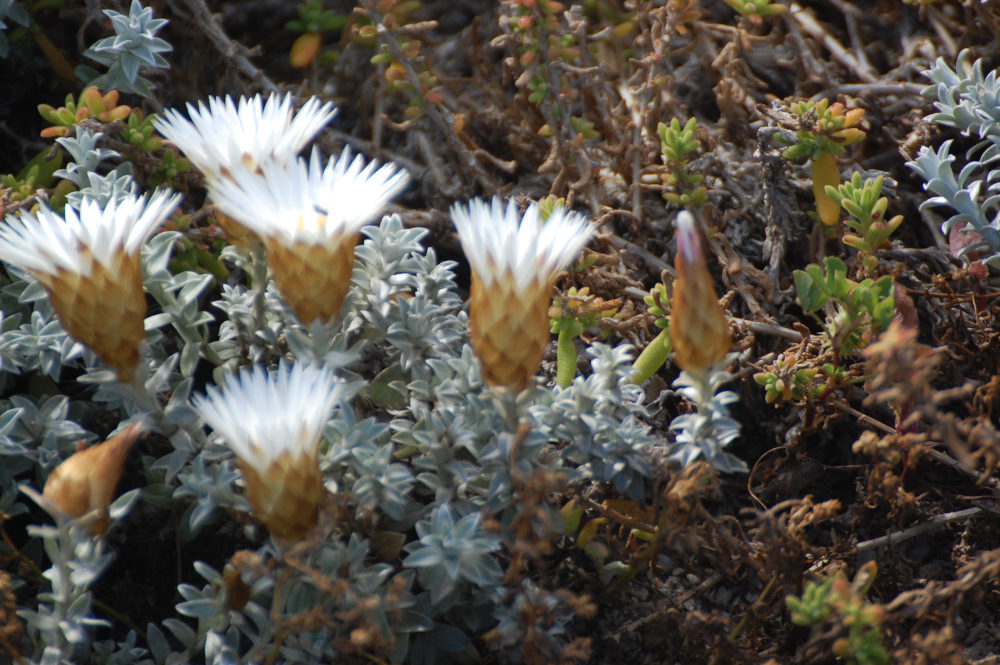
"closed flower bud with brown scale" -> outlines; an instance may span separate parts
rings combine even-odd
[[[552,288],[557,275],[578,255],[593,233],[593,228],[582,215],[556,207],[544,222],[537,204],[531,204],[522,215],[513,200],[505,207],[498,197],[490,203],[475,198],[466,206],[456,204],[451,211],[463,249],[473,271],[470,296],[471,343],[480,360],[483,378],[487,384],[516,391],[522,390],[532,381],[549,339],[549,309]]]
[[[677,216],[677,238],[678,250],[675,260],[676,277],[671,305],[669,330],[674,350],[674,362],[682,369],[694,372],[706,372],[724,358],[731,348],[732,344],[727,320],[718,300],[702,251],[700,238],[692,214],[682,210]]]
[[[180,196],[161,189],[150,198],[116,193],[105,206],[85,196],[78,210],[67,205],[63,218],[43,204],[35,213],[21,212],[18,217],[10,216],[0,231],[0,259],[28,271],[44,286],[62,325],[73,338],[89,347],[125,381],[130,380],[139,361],[141,345],[145,338],[144,323],[146,304],[141,278],[139,254],[142,244],[169,216],[180,201]]]
[[[78,451],[64,461],[50,473],[43,490],[43,496],[65,516],[73,518],[82,516],[94,510],[101,511],[99,517],[91,525],[91,530],[95,535],[106,531],[109,521],[107,513],[129,452],[144,429],[142,422],[135,422],[119,434],[101,443]]]

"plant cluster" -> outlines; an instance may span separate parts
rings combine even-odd
[[[812,628],[814,640],[818,641],[824,632],[824,623],[839,623],[842,631],[846,630],[847,635],[836,638],[832,645],[832,652],[846,662],[856,665],[885,665],[891,662],[887,649],[883,646],[879,630],[884,614],[883,607],[868,602],[864,597],[876,579],[877,567],[872,561],[858,570],[855,580],[849,582],[843,570],[831,575],[821,582],[808,581],[801,597],[789,595],[785,600],[791,614],[791,620],[794,624]]]
[[[678,118],[673,118],[669,125],[661,122],[657,128],[661,146],[661,152],[668,171],[664,179],[664,198],[671,203],[683,206],[701,206],[707,201],[707,190],[702,184],[703,176],[688,171],[687,166],[692,155],[702,148],[701,143],[695,136],[697,125],[695,118],[690,118],[682,127]]]
[[[825,311],[824,329],[837,359],[849,357],[872,341],[882,332],[887,329],[895,310],[892,275],[886,275],[876,280],[868,278],[858,284],[847,278],[847,265],[838,257],[826,257],[823,268],[814,264],[801,271],[795,271],[794,276],[798,299],[805,313],[816,316],[821,309]]]
[[[844,235],[842,239],[844,244],[858,250],[858,261],[865,272],[874,273],[878,263],[876,252],[887,247],[889,238],[903,223],[903,215],[898,215],[886,220],[885,215],[889,199],[881,196],[883,176],[863,181],[860,173],[855,172],[849,181],[841,184],[835,189],[827,185],[826,194],[850,216],[844,222],[852,232]]]
[[[337,32],[346,26],[348,17],[333,10],[324,8],[322,0],[306,0],[296,8],[299,18],[288,23],[285,28],[303,33],[297,37],[290,50],[289,57],[290,63],[293,67],[302,68],[310,65],[314,62],[324,64],[320,57],[321,53],[323,34]]]
[[[957,158],[951,154],[952,140],[946,140],[935,150],[927,146],[921,147],[918,156],[907,164],[925,180],[925,189],[935,195],[922,203],[924,207],[946,205],[956,212],[942,223],[942,230],[957,248],[956,255],[972,260],[980,256],[983,263],[992,268],[1000,267],[1000,197],[996,163],[1000,158],[1000,81],[995,70],[983,74],[983,60],[971,61],[970,51],[962,51],[953,70],[942,58],[924,73],[934,82],[926,90],[936,96],[935,107],[939,110],[926,118],[931,122],[958,129],[963,135],[976,138],[976,143],[966,151],[965,161],[956,174],[953,164]]]
[[[197,620],[197,630],[173,618],[147,627],[148,652],[156,663],[191,657],[257,659],[278,647],[294,662],[298,643],[329,659],[344,651],[391,659],[434,659],[472,647],[468,637],[498,624],[505,649],[515,636],[497,611],[543,601],[553,613],[570,599],[527,584],[499,588],[503,550],[515,551],[526,480],[541,471],[611,484],[628,497],[642,498],[655,444],[643,419],[640,388],[631,382],[630,348],[592,345],[593,372],[554,389],[530,388],[548,333],[552,280],[593,233],[582,216],[550,205],[545,221],[534,203],[522,214],[513,203],[472,201],[451,211],[474,273],[470,319],[461,313],[450,262],[441,263],[419,243],[423,230],[405,230],[395,217],[361,228],[406,181],[406,175],[345,153],[337,160],[281,158],[288,136],[306,137],[333,113],[309,103],[292,120],[258,98],[191,108],[192,120],[168,112],[157,126],[200,166],[218,208],[250,233],[250,246],[263,245],[269,280],[227,287],[214,306],[227,318],[220,321],[198,302],[213,276],[168,269],[177,231],[156,232],[181,199],[162,190],[147,198],[114,186],[106,199],[89,190],[67,203],[64,220],[46,206],[9,220],[0,243],[1,256],[24,271],[23,283],[42,285],[55,315],[53,332],[72,350],[50,372],[83,359],[84,380],[97,386],[97,399],[128,416],[132,426],[116,439],[74,454],[49,474],[41,504],[68,529],[48,551],[59,570],[88,565],[78,549],[99,547],[107,518],[120,519],[126,511],[107,504],[140,426],[166,438],[172,450],[143,462],[153,484],[188,506],[182,519],[184,538],[191,538],[220,519],[220,508],[252,512],[274,538],[255,553],[264,566],[236,608],[210,568],[201,565],[207,588],[180,585],[179,614]],[[96,648],[83,628],[42,622],[41,607],[25,615],[30,657],[79,657]],[[90,624],[89,588],[111,562],[103,553],[100,566],[54,607]],[[83,129],[73,142],[57,138],[75,159],[68,175],[96,167],[107,155],[98,147],[78,148],[90,135]],[[350,614],[350,646],[341,643],[342,626],[329,639],[293,619],[309,612],[332,619]],[[203,361],[215,366],[217,386],[192,396],[196,370]],[[559,519],[530,527],[541,542],[558,536]],[[259,144],[230,160],[228,134]],[[203,434],[203,420],[232,448],[237,462]],[[319,581],[334,573],[353,591],[331,593]],[[562,648],[560,623],[545,628],[547,649]],[[264,628],[258,607],[289,621]],[[163,311],[147,317],[143,287]],[[378,410],[350,405],[360,390]],[[45,248],[43,234],[55,234],[58,250]],[[12,412],[8,433],[28,415]],[[544,497],[539,508],[555,515],[558,508]],[[292,554],[299,541],[315,543],[307,552]],[[368,237],[353,257],[359,229]],[[241,477],[245,496],[234,490]]]
[[[790,117],[787,128],[793,132],[793,136],[779,135],[779,140],[789,145],[782,154],[786,159],[793,160],[805,157],[810,160],[814,195],[816,202],[818,219],[829,228],[839,222],[839,205],[826,191],[827,186],[838,187],[840,180],[837,157],[844,154],[846,147],[863,141],[867,134],[857,126],[864,115],[864,109],[857,108],[848,111],[841,102],[830,103],[828,99],[822,99],[817,102],[807,101],[796,101],[789,106]]]
[[[84,56],[108,69],[102,74],[90,67],[82,66],[76,72],[80,78],[97,87],[135,94],[145,97],[151,97],[154,83],[140,75],[140,67],[166,68],[168,63],[163,54],[171,52],[173,48],[169,43],[156,35],[167,23],[166,19],[154,18],[152,7],[143,7],[139,0],[132,0],[128,15],[112,10],[104,10],[116,34],[97,41],[84,52]]]
[[[997,276],[997,84],[989,49],[1000,23],[986,3],[883,3],[864,15],[847,2],[530,0],[448,5],[410,0],[241,4],[223,0],[168,0],[154,4],[0,0],[0,111],[28,109],[0,119],[12,172],[0,179],[0,660],[24,664],[164,665],[254,663],[680,662],[785,665],[832,662],[958,665],[1000,648],[988,621],[1000,608],[988,590],[1000,580],[1000,539],[987,516],[1000,488]]]

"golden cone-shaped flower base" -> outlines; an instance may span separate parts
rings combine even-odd
[[[730,349],[732,344],[727,320],[720,306],[703,257],[699,256],[699,260],[687,262],[679,252],[676,264],[677,277],[675,281],[671,306],[669,331],[674,351],[674,362],[685,371],[706,371],[723,359]]]
[[[145,338],[144,323],[146,303],[142,285],[139,257],[120,251],[114,255],[114,264],[110,270],[95,260],[87,247],[79,250],[91,267],[88,275],[59,269],[56,274],[37,272],[33,273],[46,289],[63,326],[72,337],[92,349],[106,364],[115,369],[122,381],[130,380],[139,361],[141,345]]]
[[[258,240],[257,234],[227,215],[216,209],[215,214],[216,219],[228,242],[235,246],[245,248],[249,247]]]
[[[278,289],[301,322],[308,327],[317,318],[326,323],[338,312],[348,292],[354,263],[354,249],[360,234],[356,233],[340,237],[332,245],[319,245],[300,243],[289,245],[272,238],[264,239],[268,260]]]
[[[264,472],[260,473],[250,465],[240,459],[240,466],[243,474],[247,498],[259,520],[264,524],[275,539],[290,542],[302,539],[316,525],[319,508],[325,494],[318,462],[314,456],[304,454],[294,455],[286,450],[269,465]]]
[[[517,391],[523,390],[535,375],[549,337],[549,311],[551,283],[533,284],[526,293],[515,291],[513,278],[496,282],[486,289],[477,275],[473,272],[470,297],[470,316],[471,342],[481,362],[483,378],[488,385],[505,387]]]
[[[129,451],[143,430],[142,424],[137,421],[120,434],[104,442],[79,451],[68,458],[49,474],[42,495],[67,517],[79,517],[95,509],[104,512],[90,527],[93,533],[99,534],[105,531],[109,522],[107,512]]]

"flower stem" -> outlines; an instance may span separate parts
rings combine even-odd
[[[260,330],[266,327],[265,315],[266,311],[266,293],[268,282],[268,266],[264,249],[260,242],[253,242],[250,251],[251,274],[252,286],[255,292],[253,304],[253,317],[255,329]]]
[[[713,413],[709,407],[711,404],[714,396],[712,387],[709,381],[711,370],[703,371],[697,371],[687,370],[688,375],[692,378],[698,392],[698,399],[696,402],[698,413],[713,418]]]

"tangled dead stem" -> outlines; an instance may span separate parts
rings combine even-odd
[[[295,2],[164,0],[152,4],[171,23],[161,35],[175,46],[170,70],[158,73],[156,105],[175,106],[213,94],[243,94],[280,89],[333,100],[341,112],[318,141],[328,155],[346,146],[405,167],[417,180],[395,209],[407,225],[428,227],[441,255],[459,257],[446,209],[472,196],[561,197],[599,222],[594,265],[559,280],[562,295],[573,287],[621,305],[617,316],[602,318],[605,334],[643,348],[656,333],[642,299],[659,280],[672,284],[674,206],[662,195],[672,182],[656,134],[657,123],[695,118],[701,148],[684,168],[703,177],[709,259],[739,353],[736,417],[744,431],[731,450],[753,467],[750,475],[719,476],[702,464],[672,475],[651,507],[628,506],[600,485],[577,497],[604,558],[634,565],[634,574],[605,588],[595,581],[591,563],[570,538],[552,545],[524,541],[511,557],[546,561],[546,585],[580,594],[573,641],[562,659],[609,663],[831,663],[853,625],[836,611],[811,631],[792,625],[784,597],[802,594],[808,580],[854,579],[845,596],[878,611],[881,641],[894,663],[994,663],[1000,653],[1000,538],[996,518],[1000,441],[993,412],[1000,391],[997,295],[987,273],[952,257],[934,211],[917,209],[928,196],[906,164],[922,145],[939,145],[946,131],[922,119],[932,110],[921,72],[940,57],[951,63],[965,47],[996,65],[1000,12],[997,2],[805,1],[759,21],[741,17],[720,0],[596,0],[545,15],[523,0],[427,0],[399,15],[388,2],[326,3],[358,22],[325,37],[334,61],[294,70],[287,63],[295,32],[273,28],[295,18]],[[783,157],[779,135],[793,101],[824,98],[864,110],[865,139],[841,157],[841,173],[885,174],[889,213],[905,220],[872,274],[864,273],[841,243],[818,232],[808,171]],[[850,358],[840,358],[797,300],[792,274],[826,255],[840,255],[856,277],[893,275],[897,317],[908,319]],[[25,83],[54,79],[53,59],[11,51],[23,78],[1,82],[7,149],[0,171],[19,169],[41,146],[34,106],[64,95]],[[844,372],[835,386],[769,403],[753,375],[770,372],[786,379],[833,362]],[[646,385],[651,418],[664,435],[679,406],[669,386],[677,371],[668,365]],[[54,43],[83,42],[93,10],[69,5],[44,28]],[[4,587],[0,641],[10,643],[17,633],[13,594]],[[373,65],[362,17],[391,58]],[[530,495],[553,491],[557,479],[536,478]],[[190,175],[187,206],[197,213],[198,182]],[[634,528],[656,534],[652,547],[629,536]],[[119,577],[120,599],[142,580]],[[875,581],[854,578],[873,571],[868,562],[878,563]],[[553,374],[554,344],[542,370]]]

